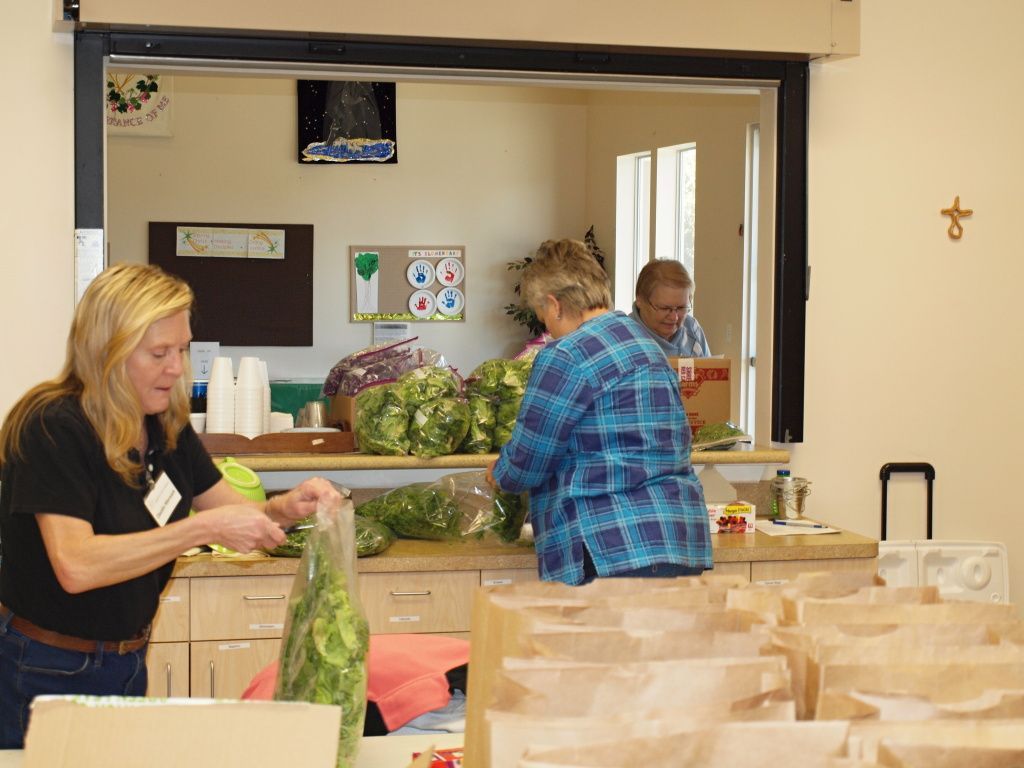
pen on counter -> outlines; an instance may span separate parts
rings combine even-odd
[[[813,528],[824,528],[828,526],[823,524],[796,520],[773,520],[773,524],[778,525]]]

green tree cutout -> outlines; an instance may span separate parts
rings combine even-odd
[[[511,316],[515,322],[527,328],[532,336],[539,336],[545,329],[544,325],[530,307],[517,301],[509,304],[504,307],[506,315]],[[605,266],[605,254],[597,243],[592,224],[584,236],[584,242],[590,252],[603,269],[607,270]],[[520,272],[532,261],[532,257],[525,258],[507,263],[507,271],[514,272]],[[517,281],[513,289],[516,296],[520,297],[520,283]]]
[[[375,252],[361,252],[356,255],[354,261],[357,273],[365,282],[362,291],[362,296],[363,300],[360,303],[363,308],[370,304],[369,297],[370,283],[372,276],[379,271],[379,254]]]

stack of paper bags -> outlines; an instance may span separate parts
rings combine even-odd
[[[806,574],[781,585],[750,585],[733,577],[665,580],[601,580],[582,588],[532,583],[480,590],[474,606],[466,738],[466,768],[596,768],[600,766],[796,766],[868,766],[1024,765],[1024,627],[1014,606],[943,602],[935,588],[887,588],[871,573]]]

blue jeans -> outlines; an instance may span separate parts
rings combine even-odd
[[[611,574],[608,578],[672,578],[684,576],[700,576],[705,570],[701,567],[693,567],[679,564],[663,563],[658,563],[652,565]],[[580,585],[588,584],[595,580],[598,576],[595,565],[586,546],[584,546],[584,561],[583,565],[584,577]]]
[[[145,696],[147,684],[147,672],[145,664],[146,647],[123,655],[103,650],[99,644],[96,652],[88,653],[60,649],[31,639],[9,626],[10,616],[0,619],[0,749],[22,749],[29,716],[29,706],[34,696],[46,694],[127,695]]]

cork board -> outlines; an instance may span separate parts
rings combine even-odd
[[[149,262],[187,281],[197,297],[192,320],[193,337],[199,340],[216,341],[225,346],[313,346],[313,226],[289,224],[228,224],[185,222],[149,222]],[[178,255],[178,231],[186,227],[196,230],[211,229],[239,232],[243,230],[280,233],[280,242],[275,245],[282,252],[255,257],[231,257],[222,249],[219,256]]]
[[[351,318],[353,322],[370,322],[384,320],[419,321],[464,321],[468,302],[466,250],[462,245],[413,245],[401,246],[353,245],[349,247],[350,267],[350,298]]]

